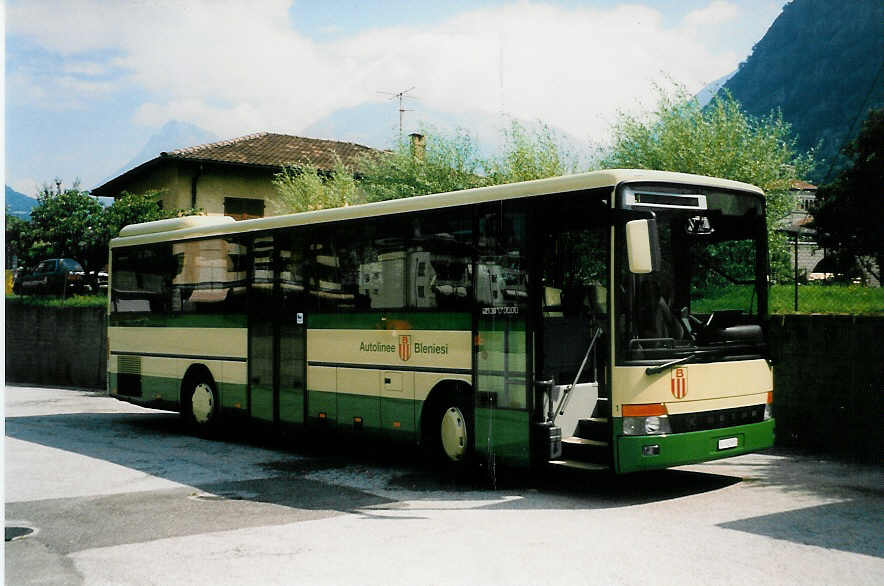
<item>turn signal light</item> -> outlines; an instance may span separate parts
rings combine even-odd
[[[773,393],[772,391],[768,391],[767,394],[766,403],[768,404],[772,404],[773,402]]]
[[[668,415],[664,404],[660,403],[655,403],[651,404],[644,404],[622,405],[622,415],[625,417],[640,417],[661,416]]]

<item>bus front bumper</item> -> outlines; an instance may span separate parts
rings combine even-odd
[[[771,447],[774,442],[775,419],[769,419],[762,422],[713,430],[654,436],[620,436],[616,437],[617,447],[617,472],[622,473],[665,468],[729,457],[757,451]]]

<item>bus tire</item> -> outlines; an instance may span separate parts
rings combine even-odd
[[[429,406],[428,416],[422,427],[424,434],[424,441],[433,462],[445,472],[460,472],[468,469],[472,461],[474,434],[472,411],[468,393],[461,390],[449,390],[436,397]]]
[[[217,435],[220,417],[220,407],[216,387],[210,376],[203,375],[197,375],[186,380],[182,400],[181,412],[188,427],[200,437],[211,438]]]

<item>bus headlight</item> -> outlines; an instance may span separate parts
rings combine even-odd
[[[767,394],[765,408],[763,416],[763,420],[770,420],[773,416],[773,394],[771,390]]]
[[[648,417],[624,417],[622,421],[622,430],[624,435],[661,435],[671,433],[671,426],[667,416],[650,416]]]

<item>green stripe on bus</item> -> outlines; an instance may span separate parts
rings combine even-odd
[[[620,436],[615,438],[618,458],[618,472],[622,473],[671,467],[728,457],[756,451],[771,447],[774,441],[774,420],[770,419],[762,422],[726,428],[658,436]],[[725,449],[719,449],[719,439],[737,439],[737,446]],[[655,455],[642,455],[642,448],[649,445],[659,446],[659,453]],[[622,427],[622,418],[614,418],[613,425],[616,434]]]
[[[470,330],[472,323],[471,315],[467,313],[447,313],[427,312],[399,313],[374,312],[370,313],[345,313],[307,314],[307,321],[308,329],[392,330]]]
[[[308,418],[312,421],[325,420],[328,424],[343,430],[351,430],[360,429],[366,431],[380,432],[391,437],[412,437],[415,430],[415,412],[417,408],[416,400],[308,390]]]
[[[148,405],[154,401],[162,401],[178,404],[181,380],[176,378],[141,375],[141,397],[131,397],[137,401]],[[247,404],[247,390],[245,384],[221,382],[217,384],[222,408],[232,408],[245,409]],[[117,377],[119,373],[111,372],[109,375],[111,388],[118,388]]]
[[[171,327],[194,328],[243,328],[247,326],[247,314],[139,314],[135,315],[119,314],[111,314],[110,325],[117,327]]]

